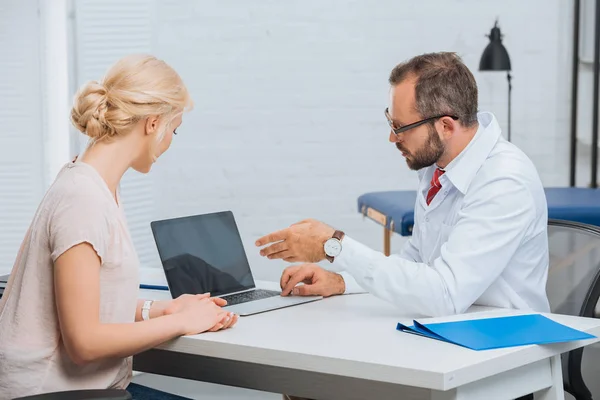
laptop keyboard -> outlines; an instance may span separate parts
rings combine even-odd
[[[255,300],[263,299],[280,295],[281,292],[258,289],[252,291],[235,294],[231,295],[223,296],[221,297],[226,300],[228,306],[234,305],[250,301]]]

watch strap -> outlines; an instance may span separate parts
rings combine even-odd
[[[343,239],[345,235],[345,233],[339,230],[335,230],[335,231],[332,236],[332,238],[334,238],[340,241],[340,243]],[[332,264],[335,258],[326,254],[325,255],[326,259]]]
[[[145,322],[146,321],[150,319],[150,309],[154,301],[152,300],[146,300],[143,305],[141,310],[142,318]]]

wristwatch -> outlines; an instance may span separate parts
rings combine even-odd
[[[150,309],[154,301],[152,300],[146,300],[143,305],[141,310],[142,318],[145,322],[146,321],[150,319]]]
[[[342,241],[345,235],[343,231],[336,230],[331,238],[327,240],[324,244],[324,249],[326,257],[330,262],[333,262],[335,257],[339,256],[342,250]]]

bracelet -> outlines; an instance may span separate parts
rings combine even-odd
[[[142,318],[145,322],[146,321],[150,319],[150,309],[154,301],[152,300],[146,300],[143,305],[142,308],[141,312]]]

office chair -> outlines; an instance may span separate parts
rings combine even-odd
[[[598,301],[600,297],[600,227],[575,222],[550,219],[548,227],[550,262],[547,285],[547,293],[552,313],[599,318]],[[582,372],[583,347],[562,355],[562,366],[564,389],[578,400],[592,400],[592,394],[584,380]],[[593,361],[585,366],[590,370],[600,370],[599,363]],[[586,349],[586,354],[592,353],[599,348],[592,346]]]
[[[22,397],[12,400],[132,400],[132,396],[125,390],[111,389],[100,389],[98,390],[80,390],[56,392]]]

